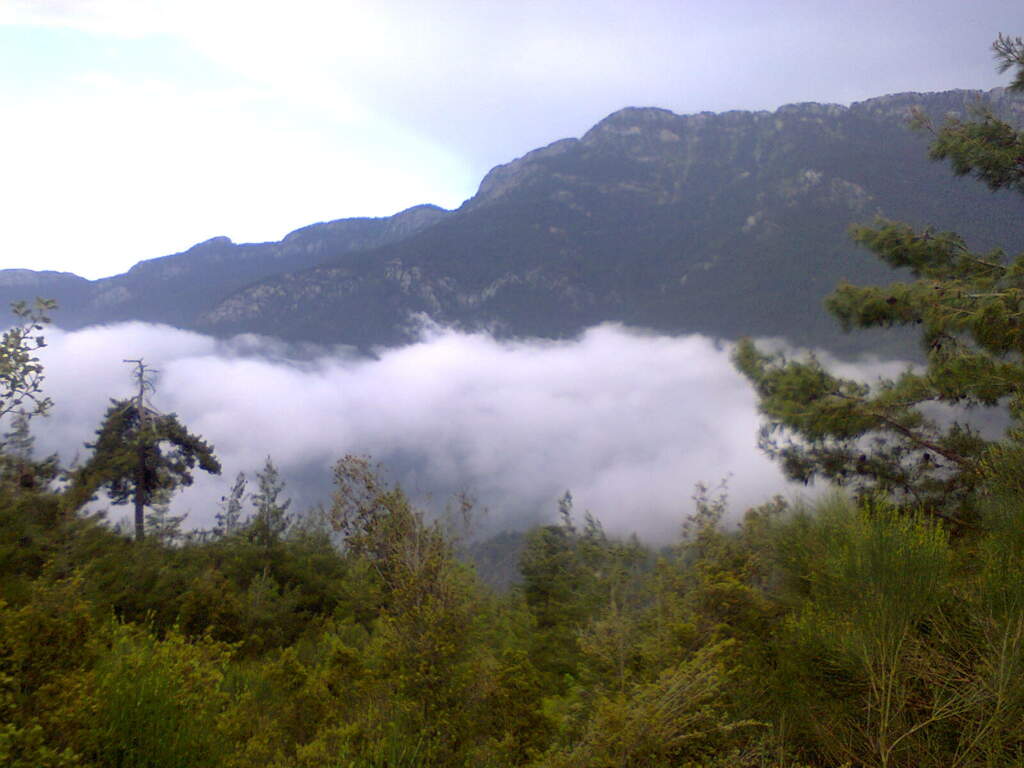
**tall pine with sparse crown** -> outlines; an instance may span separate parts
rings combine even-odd
[[[220,474],[221,468],[212,447],[200,437],[189,432],[176,415],[142,411],[135,400],[113,400],[104,417],[95,442],[85,444],[94,451],[89,460],[72,474],[72,481],[65,497],[69,507],[76,510],[87,502],[100,488],[105,488],[112,504],[124,504],[134,501],[136,508],[136,538],[140,540],[144,537],[143,512],[161,493],[192,484],[194,470],[197,466],[210,474]]]

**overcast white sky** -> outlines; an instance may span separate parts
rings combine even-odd
[[[91,278],[122,272],[137,261],[179,251],[212,236],[227,235],[237,242],[274,240],[309,222],[361,215],[388,215],[424,201],[454,208],[471,195],[488,169],[558,138],[579,135],[604,116],[624,106],[655,105],[682,112],[775,108],[784,103],[813,100],[845,103],[891,92],[993,87],[1001,84],[988,47],[998,33],[1021,34],[1024,4],[1016,0],[634,0],[518,0],[350,0],[0,0],[0,204],[3,244],[0,266],[72,271]]]

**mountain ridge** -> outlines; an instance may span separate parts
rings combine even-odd
[[[409,315],[425,313],[442,323],[512,335],[561,337],[608,319],[670,332],[702,332],[727,338],[756,332],[841,349],[845,346],[819,308],[822,296],[841,278],[887,279],[893,274],[845,241],[845,227],[880,215],[946,228],[1024,248],[1012,206],[926,160],[926,138],[904,127],[911,108],[920,108],[936,120],[983,105],[1017,122],[1024,116],[1024,102],[1003,90],[889,94],[848,105],[813,103],[785,105],[774,111],[677,114],[658,107],[628,107],[610,114],[578,138],[560,139],[489,170],[474,195],[453,211],[422,204],[388,217],[343,219],[307,225],[272,243],[238,244],[219,236],[179,253],[140,262],[123,274],[91,282],[69,274],[0,270],[0,301],[32,285],[63,305],[57,320],[67,327],[130,319],[155,321],[221,335],[252,331],[290,339],[371,346],[409,340]]]

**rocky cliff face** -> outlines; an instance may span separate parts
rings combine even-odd
[[[893,279],[888,270],[847,242],[846,227],[879,215],[960,231],[968,238],[1022,249],[1016,200],[986,190],[927,160],[927,138],[907,129],[909,110],[919,107],[939,121],[947,114],[963,114],[980,101],[1013,120],[1024,118],[1024,103],[999,89],[988,93],[899,94],[850,105],[797,104],[769,112],[678,115],[659,108],[628,108],[608,116],[579,139],[563,139],[492,170],[482,181],[477,194],[455,212],[424,205],[385,219],[350,219],[304,227],[277,243],[238,245],[219,237],[179,254],[141,263],[126,274],[88,285],[87,297],[69,310],[74,323],[133,318],[162,321],[219,334],[253,331],[297,339],[368,346],[401,342],[411,334],[410,317],[423,312],[444,323],[516,335],[563,336],[600,321],[615,320],[673,332],[698,331],[716,335],[773,334],[843,350],[859,340],[840,337],[819,304],[837,280],[872,281]]]

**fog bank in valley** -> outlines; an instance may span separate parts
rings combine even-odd
[[[729,504],[736,512],[778,493],[794,493],[755,445],[759,421],[752,390],[730,365],[728,348],[702,336],[668,337],[605,324],[568,341],[500,341],[487,335],[426,327],[418,342],[363,358],[348,350],[288,346],[269,338],[245,336],[222,340],[158,325],[128,323],[69,332],[50,328],[43,356],[47,374],[46,389],[56,403],[50,418],[36,420],[34,428],[40,453],[58,451],[66,462],[89,454],[82,444],[92,437],[111,397],[130,397],[134,387],[124,358],[142,358],[159,372],[152,404],[162,412],[176,412],[189,428],[213,444],[225,470],[216,479],[198,473],[195,485],[177,496],[176,509],[189,512],[188,526],[210,527],[220,499],[239,470],[252,478],[269,454],[280,469],[298,509],[329,498],[331,465],[347,452],[373,456],[414,498],[437,509],[453,491],[470,491],[488,511],[484,523],[490,528],[519,527],[555,516],[557,497],[571,489],[578,511],[590,510],[613,532],[636,532],[655,541],[671,540],[693,505],[691,497],[698,481],[714,486],[729,475]],[[109,516],[118,520],[129,510],[113,507]],[[900,364],[889,364],[884,372],[891,375]],[[866,370],[849,366],[844,375]]]

